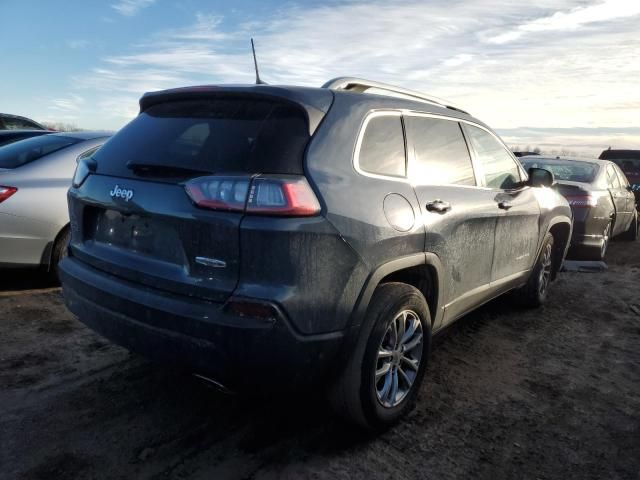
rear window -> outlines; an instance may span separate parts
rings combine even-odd
[[[282,173],[303,174],[302,160],[309,137],[306,115],[301,108],[275,101],[262,99],[218,98],[161,103],[148,108],[104,145],[93,157],[97,161],[99,173],[132,175],[126,164],[149,165],[167,168],[189,169],[214,173]]]
[[[587,162],[554,160],[550,162],[543,159],[522,160],[523,167],[527,170],[530,168],[541,168],[549,171],[553,174],[555,179],[561,181],[572,181],[592,184],[600,167],[596,164]]]
[[[26,129],[42,129],[39,125],[34,122],[25,119],[10,117],[4,117],[4,128],[9,130]]]
[[[384,115],[372,117],[368,122],[362,138],[358,160],[359,167],[364,171],[380,175],[402,177],[406,176],[406,162],[404,136],[400,115]]]
[[[0,150],[0,168],[11,169],[19,167],[82,141],[81,139],[56,135],[42,135],[25,139],[3,146]]]
[[[627,158],[625,159],[618,159],[612,158],[610,160],[618,165],[623,172],[627,175],[636,176],[640,176],[640,158],[634,159]]]

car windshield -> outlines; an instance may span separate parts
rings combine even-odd
[[[0,168],[7,169],[11,169],[16,168],[39,159],[45,156],[77,143],[82,139],[56,135],[43,135],[18,141],[1,147],[0,150]]]
[[[532,159],[530,160],[522,160],[522,164],[527,171],[530,168],[539,168],[547,170],[553,173],[555,179],[561,181],[570,181],[586,183],[592,183],[599,169],[598,165],[593,163],[569,160],[564,161],[560,160],[545,161],[544,159]]]

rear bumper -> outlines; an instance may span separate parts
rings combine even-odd
[[[269,390],[274,387],[290,386],[297,388],[322,382],[338,353],[343,337],[341,332],[306,337],[294,331],[280,307],[273,304],[276,314],[274,319],[254,319],[226,313],[223,304],[170,294],[131,283],[99,271],[71,257],[63,260],[59,266],[65,300],[68,307],[83,323],[113,342],[158,362],[166,362],[212,378],[231,389]]]
[[[571,242],[571,247],[600,248],[601,248],[603,240],[603,235],[593,234],[586,235],[573,235]]]
[[[574,227],[572,233],[570,247],[567,256],[568,259],[579,260],[587,260],[600,259],[604,239],[603,234],[605,228],[609,220],[605,218],[594,218],[587,216],[586,220],[574,219]]]
[[[611,219],[608,214],[601,209],[583,208],[575,209],[572,209],[574,216],[571,244],[572,247],[576,247],[599,248],[602,244],[604,230]]]

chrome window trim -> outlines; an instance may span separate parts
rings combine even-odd
[[[514,163],[520,174],[521,180],[523,184],[528,180],[528,173],[524,170],[523,166],[502,140],[493,132],[489,129],[479,124],[461,119],[461,122],[480,129],[491,135],[503,148]],[[470,139],[466,138],[470,149],[473,153],[474,163],[477,163],[478,169],[482,176],[482,181],[484,188],[498,192],[511,191],[517,190],[520,188],[508,189],[504,189],[488,187],[484,185],[485,177],[482,165],[477,158],[477,154],[471,143]],[[468,137],[467,131],[464,137]]]
[[[404,127],[402,124],[403,137],[405,153],[405,176],[401,177],[373,173],[364,170],[359,166],[360,158],[360,152],[365,131],[371,119],[385,116],[398,117],[402,122],[402,111],[398,110],[371,110],[365,117],[359,131],[354,151],[352,163],[356,172],[363,176],[383,180],[387,180],[405,183],[410,183],[407,174],[408,169],[407,162],[407,154],[406,135],[404,131]]]
[[[403,134],[405,146],[406,173],[404,177],[399,177],[377,174],[360,169],[359,157],[365,130],[370,120],[377,117],[386,116],[404,117],[409,116],[433,118],[461,123],[476,127],[488,133],[498,141],[509,155],[519,171],[523,182],[528,181],[528,175],[520,163],[499,136],[485,126],[470,120],[434,113],[429,113],[406,109],[373,109],[367,113],[360,127],[352,159],[352,164],[357,173],[366,177],[409,184],[413,186],[429,186],[467,188],[494,191],[506,191],[502,189],[496,189],[484,185],[484,174],[471,144],[464,129],[462,133],[470,155],[477,185],[441,184],[425,184],[412,182],[410,178],[411,164],[414,158],[408,149],[406,129],[403,122]]]

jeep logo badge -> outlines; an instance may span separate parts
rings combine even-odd
[[[113,189],[113,190],[110,191],[110,196],[113,198],[122,198],[126,200],[127,202],[133,197],[134,193],[132,189],[121,188],[116,184]]]

